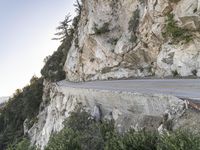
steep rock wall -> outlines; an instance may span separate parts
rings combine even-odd
[[[161,77],[172,76],[174,71],[181,76],[189,76],[191,75],[200,76],[200,36],[199,32],[200,26],[200,0],[181,0],[176,3],[171,3],[170,0],[111,0],[99,0],[97,1],[83,0],[83,7],[81,15],[81,19],[78,26],[78,30],[67,58],[64,68],[66,72],[67,79],[71,81],[100,80],[116,78],[155,76]],[[193,36],[191,41],[187,43],[182,41],[175,43],[169,38],[167,39],[163,37],[162,33],[165,32],[166,17],[169,12],[175,14],[174,20],[175,19],[179,27],[189,30]]]

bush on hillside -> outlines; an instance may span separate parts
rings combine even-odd
[[[53,39],[56,40],[61,40],[61,44],[55,52],[50,56],[46,57],[44,61],[45,63],[44,67],[41,69],[41,73],[43,77],[47,80],[52,82],[56,82],[62,80],[64,80],[66,75],[63,68],[67,57],[68,52],[71,47],[74,36],[77,32],[78,25],[80,18],[81,14],[82,4],[79,0],[77,0],[75,4],[74,5],[76,9],[77,15],[73,20],[71,25],[68,24],[71,22],[70,17],[68,14],[64,20],[65,21],[60,22],[60,25],[56,28],[60,31],[55,34],[56,35],[59,37]]]
[[[174,132],[169,134],[169,135],[167,134],[159,136],[159,139],[157,143],[157,149],[160,150],[200,150],[200,135],[198,134],[191,133],[186,131],[178,131]]]
[[[175,42],[184,41],[187,43],[188,42],[192,40],[192,36],[190,32],[189,31],[189,30],[178,27],[177,23],[174,19],[174,14],[171,13],[167,15],[166,24],[166,32],[163,33],[163,36],[166,37],[167,37],[167,36],[172,38]]]
[[[178,149],[185,150],[192,149],[196,150],[200,150],[200,135],[189,133],[185,131],[177,131],[166,134],[159,135],[157,132],[153,132],[142,130],[137,132],[133,130],[128,131],[124,134],[120,134],[115,130],[113,121],[108,121],[98,122],[94,121],[88,113],[83,109],[79,108],[77,111],[73,112],[70,117],[66,120],[64,129],[59,132],[52,135],[47,146],[44,150],[51,150],[55,149],[64,150],[68,150],[72,149],[79,150],[86,150],[90,149],[101,150],[180,150]]]
[[[68,40],[70,41],[64,41],[58,49],[54,52],[52,56],[49,56],[46,60],[45,64],[41,71],[42,76],[47,80],[50,81],[54,82],[59,81],[65,79],[65,73],[63,69],[64,64],[66,60],[68,51],[71,46],[71,39]]]
[[[37,149],[33,146],[31,146],[30,142],[27,138],[23,138],[25,139],[21,139],[23,140],[21,141],[14,146],[10,146],[5,150],[35,150]]]
[[[53,135],[50,139],[48,145],[44,150],[48,150],[62,148],[58,150],[71,150],[68,148],[79,150],[98,149],[98,150],[103,149],[104,145],[104,140],[107,137],[103,137],[107,135],[105,132],[113,132],[113,128],[108,128],[110,129],[106,128],[111,126],[102,125],[104,124],[97,122],[96,122],[92,119],[90,115],[83,109],[79,107],[78,107],[75,112],[72,112],[70,116],[66,121],[64,124],[65,124],[65,128],[60,132]],[[60,143],[61,139],[65,140],[67,142],[63,142],[66,144]],[[69,141],[73,141],[72,142],[68,142]],[[104,133],[101,132],[105,131],[104,132]]]

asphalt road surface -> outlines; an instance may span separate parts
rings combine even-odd
[[[141,80],[137,79],[139,80],[120,80],[100,81],[82,82],[76,83],[64,81],[59,82],[58,84],[62,86],[77,88],[96,89],[102,90],[121,91],[135,92],[139,93],[154,94],[162,94],[173,95],[180,98],[183,98],[200,101],[200,79],[147,79]]]

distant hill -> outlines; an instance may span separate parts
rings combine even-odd
[[[0,104],[6,102],[9,98],[10,97],[0,97]]]

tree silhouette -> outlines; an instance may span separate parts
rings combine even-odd
[[[54,34],[57,36],[58,36],[58,37],[51,39],[54,40],[61,40],[61,42],[66,39],[69,35],[70,34],[69,31],[69,24],[71,21],[70,17],[72,17],[68,14],[67,14],[64,20],[60,22],[60,24],[56,29],[60,31]]]
[[[75,4],[74,2],[75,11],[76,11],[78,15],[80,15],[82,10],[82,0],[80,1],[81,0],[76,0]]]

